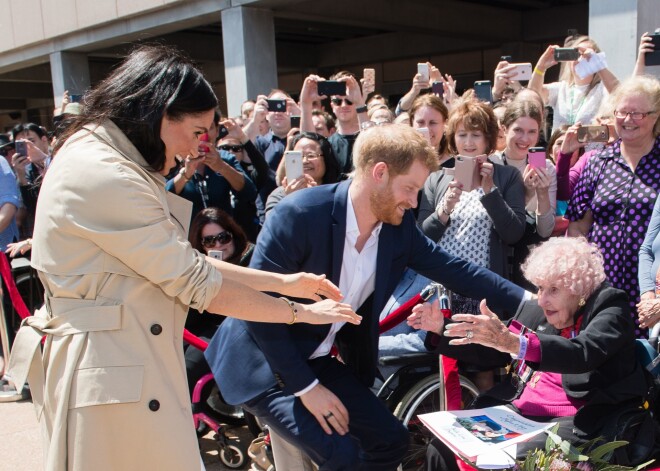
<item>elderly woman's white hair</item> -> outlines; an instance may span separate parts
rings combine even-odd
[[[522,270],[525,277],[537,286],[566,288],[573,294],[586,300],[606,278],[603,265],[603,258],[599,249],[581,237],[555,237],[533,249],[523,265]]]

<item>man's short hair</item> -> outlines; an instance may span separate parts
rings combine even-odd
[[[346,70],[341,70],[343,71],[339,71],[334,74],[330,76],[329,80],[334,81],[344,77],[350,77],[357,78],[354,76],[356,75],[351,72]]]
[[[414,160],[418,160],[432,172],[437,170],[439,164],[437,153],[420,133],[409,126],[401,124],[388,125],[372,127],[360,133],[354,145],[353,152],[353,158],[356,174],[365,173],[380,161],[387,164],[390,175],[395,176],[406,173],[410,168]]]
[[[321,116],[325,120],[326,126],[328,130],[335,128],[335,121],[333,117],[328,113],[324,111],[320,110],[313,110],[312,113],[313,116]]]
[[[16,124],[12,130],[12,137],[15,142],[17,135],[23,132],[32,131],[36,133],[39,138],[47,136],[47,131],[40,126],[34,123],[28,123],[24,124]]]

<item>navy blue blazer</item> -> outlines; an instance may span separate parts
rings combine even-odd
[[[484,268],[450,255],[425,236],[416,225],[413,213],[409,209],[400,225],[383,224],[379,238],[374,293],[358,311],[364,317],[360,326],[347,324],[341,328],[336,338],[336,343],[343,359],[366,385],[371,385],[375,376],[377,363],[379,314],[398,283],[406,266],[452,290],[473,298],[487,298],[489,305],[514,315],[523,297],[524,290]],[[329,333],[329,325],[296,324],[292,325],[251,322],[227,318],[214,336],[206,352],[206,357],[225,400],[231,404],[241,404],[278,385],[287,393],[292,394],[305,388],[315,380],[316,376],[308,359]],[[309,272],[326,275],[334,284],[339,284],[345,239],[348,190],[350,185],[350,180],[338,184],[324,185],[296,192],[286,197],[271,211],[259,236],[250,267],[281,273]]]

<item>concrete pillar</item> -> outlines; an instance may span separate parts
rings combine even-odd
[[[229,116],[236,116],[240,114],[240,106],[246,99],[255,99],[258,94],[266,94],[273,88],[277,88],[277,69],[273,15],[273,11],[239,6],[223,10],[221,14],[226,87],[228,112]]]
[[[90,86],[90,77],[88,60],[86,54],[70,52],[56,52],[50,54],[50,61],[55,107],[61,106],[62,95],[65,90],[68,90],[70,95],[83,95]]]
[[[644,32],[652,32],[660,26],[660,5],[658,0],[589,0],[589,36],[595,39],[601,48],[607,54],[608,68],[620,79],[628,78],[632,73],[636,60],[639,43],[639,39]],[[660,78],[660,66],[647,67],[646,72]]]

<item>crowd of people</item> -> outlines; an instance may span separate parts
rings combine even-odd
[[[635,338],[644,339],[660,320],[660,199],[660,81],[644,73],[644,56],[654,51],[647,33],[641,39],[638,60],[630,77],[615,77],[592,37],[570,36],[561,47],[575,49],[578,59],[558,60],[554,44],[541,54],[527,83],[517,80],[511,58],[503,58],[495,69],[490,101],[470,89],[460,91],[452,77],[427,62],[428,75],[413,73],[411,89],[395,104],[374,90],[372,79],[343,70],[327,78],[309,75],[296,95],[277,88],[244,103],[239,117],[221,118],[212,89],[185,57],[160,47],[138,49],[108,78],[86,94],[81,105],[64,98],[53,134],[32,122],[16,126],[0,148],[0,248],[15,256],[33,249],[32,264],[39,271],[49,302],[17,339],[18,348],[32,359],[35,339],[46,333],[47,378],[25,365],[15,367],[18,386],[28,378],[48,430],[47,463],[57,469],[97,468],[98,454],[122,468],[112,447],[125,447],[148,430],[178,431],[146,451],[142,462],[165,469],[194,469],[196,452],[181,408],[196,379],[211,369],[225,400],[260,417],[282,445],[276,455],[277,468],[292,469],[293,447],[323,469],[396,469],[407,449],[408,433],[369,390],[378,376],[377,356],[430,350],[457,357],[485,396],[498,385],[494,369],[514,360],[537,376],[538,389],[521,388],[505,402],[530,417],[559,421],[576,444],[603,434],[604,425],[593,420],[607,406],[643,402],[647,386],[634,358]],[[449,289],[455,318],[445,323],[434,303],[420,306],[406,325],[378,339],[377,321],[433,280]],[[161,332],[180,343],[184,320],[190,330],[211,342],[205,356],[189,349],[184,358],[172,345],[153,344]],[[97,399],[84,387],[91,369],[104,370],[106,387],[125,381],[135,386]],[[98,317],[103,326],[76,325],[76,339],[55,321],[77,311]],[[428,469],[455,469],[450,452],[436,442],[429,448]],[[137,424],[134,432],[103,445],[98,426],[124,427],[126,422]],[[547,69],[562,64],[558,82],[543,83]],[[94,446],[94,453],[65,444],[74,438]],[[86,166],[85,180],[71,179],[76,165]],[[327,81],[345,92],[324,95]],[[54,373],[66,380],[65,393],[52,380]],[[273,300],[257,290],[293,297]],[[540,160],[530,158],[537,146],[545,147]],[[600,126],[601,135],[585,134],[588,126]],[[168,462],[168,448],[177,449],[177,460]],[[290,173],[297,156],[301,173]],[[330,354],[335,344],[342,362]],[[138,339],[148,347],[130,347]],[[148,92],[152,79],[161,85]]]

